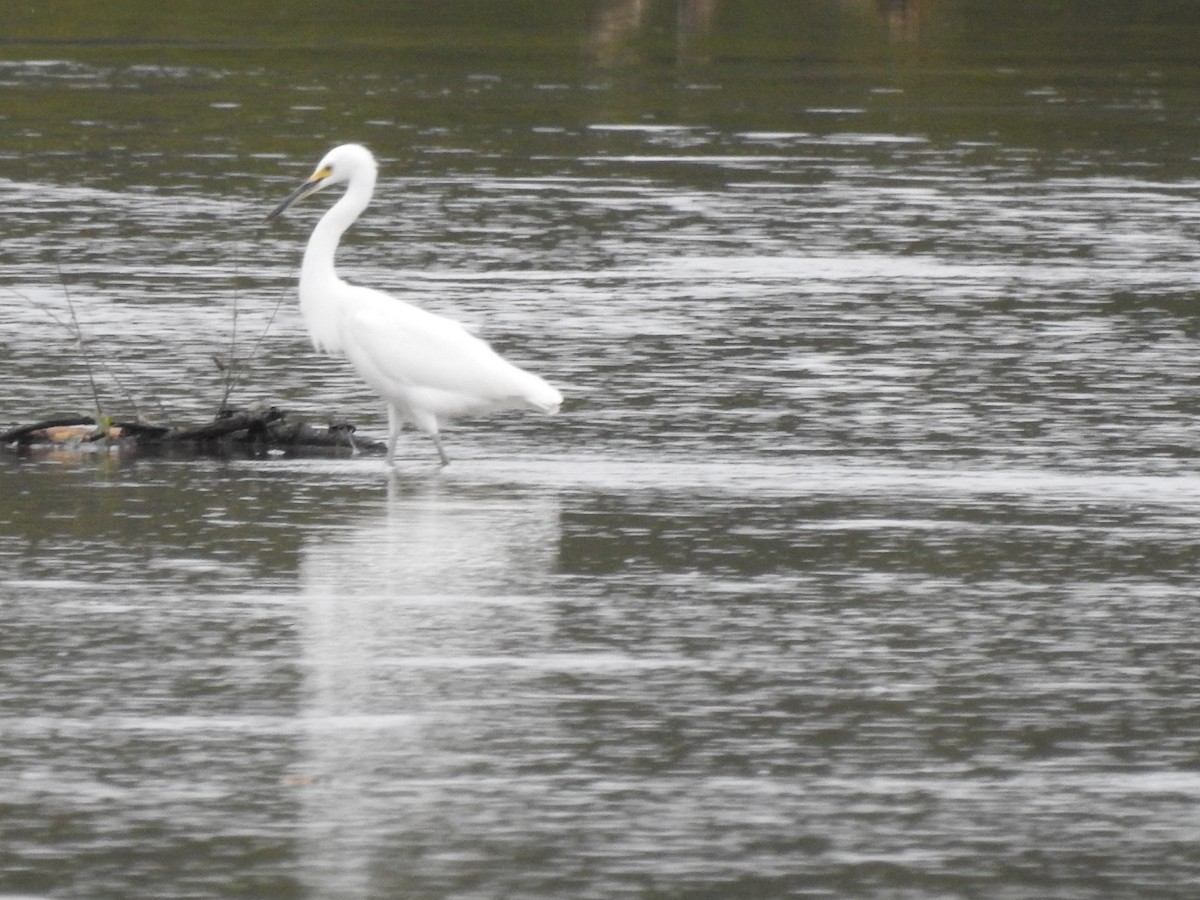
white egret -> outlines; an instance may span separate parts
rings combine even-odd
[[[371,202],[378,168],[372,153],[361,145],[347,144],[334,148],[322,159],[311,176],[275,208],[266,219],[272,220],[294,203],[329,186],[346,182],[345,194],[321,217],[306,246],[299,282],[300,308],[315,349],[329,355],[344,354],[361,377],[386,401],[389,426],[387,461],[392,464],[400,431],[405,421],[432,437],[444,467],[450,462],[439,435],[439,425],[451,418],[515,408],[530,408],[552,415],[563,401],[560,392],[538,377],[511,364],[453,320],[434,314],[375,289],[349,284],[336,274],[334,259],[341,236]]]

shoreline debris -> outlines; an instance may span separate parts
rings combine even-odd
[[[19,453],[41,448],[64,449],[135,449],[141,451],[183,450],[198,453],[240,449],[258,453],[274,450],[295,452],[348,450],[352,452],[383,453],[387,447],[381,442],[354,438],[355,426],[343,422],[331,423],[322,429],[291,417],[287,412],[273,406],[250,410],[223,408],[211,422],[193,426],[171,427],[135,420],[102,419],[99,424],[93,416],[62,416],[11,428],[0,434],[0,450]]]

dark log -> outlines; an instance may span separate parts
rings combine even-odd
[[[116,435],[114,439],[135,438],[141,440],[157,438],[169,432],[168,428],[141,422],[115,421],[110,423],[108,432],[97,429],[95,418],[83,416],[68,416],[46,420],[29,425],[16,427],[0,435],[0,445],[13,443],[24,445],[40,442],[54,442],[46,433],[56,428],[87,427],[93,430],[91,434],[80,438],[81,441],[89,442],[99,440]]]
[[[165,426],[154,425],[147,423],[136,421],[115,423],[121,430],[123,436],[135,437],[139,442],[151,441],[158,439],[169,433],[171,429]]]
[[[320,450],[350,449],[357,452],[380,453],[385,449],[384,443],[354,438],[355,426],[345,423],[332,424],[323,429],[298,421],[288,421],[286,413],[275,407],[255,411],[224,410],[211,422],[202,425],[172,428],[141,422],[112,422],[109,431],[98,430],[94,418],[83,416],[60,417],[10,429],[0,435],[0,449],[14,444],[19,448],[38,446],[67,446],[99,442],[106,439],[123,447],[131,446],[148,450],[185,447],[202,448],[214,446],[243,445],[259,450],[278,448],[293,450],[309,448]],[[65,438],[52,433],[57,428],[79,429]]]
[[[269,423],[282,419],[285,414],[276,407],[272,407],[267,410],[257,413],[231,412],[205,425],[179,429],[170,432],[163,436],[163,441],[174,442],[205,442],[214,440],[243,431],[252,430],[261,433]]]
[[[46,420],[29,425],[15,427],[0,435],[0,444],[19,443],[28,443],[35,432],[51,428],[81,425],[95,425],[95,420],[90,417],[73,416],[75,417],[62,417]]]

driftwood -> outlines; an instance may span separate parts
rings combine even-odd
[[[383,443],[353,438],[355,427],[347,423],[336,423],[320,428],[289,419],[287,413],[275,407],[255,410],[222,410],[213,421],[202,425],[173,428],[139,421],[109,421],[100,427],[94,418],[82,416],[56,418],[13,428],[0,434],[0,448],[18,451],[37,447],[76,448],[113,446],[146,450],[182,449],[197,452],[237,448],[259,451],[275,449],[302,451],[307,449],[329,451],[338,449],[375,453],[384,451]]]

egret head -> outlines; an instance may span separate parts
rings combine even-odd
[[[356,144],[345,144],[334,148],[325,155],[310,177],[280,202],[278,206],[266,217],[269,222],[280,215],[293,204],[331,185],[347,181],[360,172],[370,171],[372,188],[376,166],[373,155],[363,146]]]

